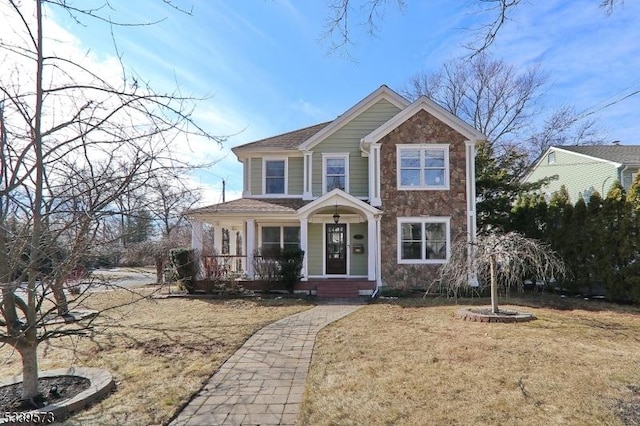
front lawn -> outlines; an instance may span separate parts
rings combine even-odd
[[[165,423],[176,411],[219,367],[248,337],[263,326],[284,317],[312,307],[302,302],[283,300],[260,301],[244,300],[208,300],[186,299],[143,300],[130,304],[148,290],[132,292],[119,290],[91,294],[87,308],[102,309],[113,306],[123,306],[105,312],[97,321],[96,335],[92,337],[59,339],[40,345],[40,369],[45,370],[75,365],[108,369],[113,374],[117,384],[117,390],[107,398],[86,411],[72,416],[66,424],[79,425],[148,425]],[[0,376],[19,374],[21,370],[21,359],[9,346],[0,348]]]
[[[455,309],[466,305],[451,306],[447,301],[404,301],[370,305],[322,330],[316,344],[301,415],[303,424],[390,424],[478,425],[509,424],[536,425],[561,424],[638,424],[640,417],[632,418],[633,412],[640,413],[640,313],[638,309],[586,302],[578,306],[550,295],[537,300],[523,300],[523,304],[537,307],[517,307],[535,314],[539,318],[532,322],[513,324],[468,323],[454,317]]]

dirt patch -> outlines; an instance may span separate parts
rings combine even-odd
[[[38,381],[38,385],[41,395],[35,399],[34,403],[21,401],[23,386],[21,382],[14,384],[0,387],[0,406],[4,411],[11,412],[24,412],[44,407],[58,402],[63,400],[72,398],[90,387],[91,381],[85,378],[74,376],[59,376],[61,377],[41,378]]]

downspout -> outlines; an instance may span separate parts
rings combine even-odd
[[[629,166],[628,165],[623,167],[621,166],[618,167],[619,171],[619,176],[618,181],[619,179],[620,184],[623,188],[625,187],[624,182],[624,172],[629,169]],[[603,199],[604,197],[605,199],[605,194],[601,194]],[[604,187],[604,182],[603,185]]]

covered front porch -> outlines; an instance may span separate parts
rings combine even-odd
[[[191,211],[187,214],[192,224],[192,246],[201,256],[203,274],[256,283],[255,285],[247,284],[248,289],[259,285],[265,278],[261,267],[268,257],[267,253],[292,247],[300,248],[304,253],[301,282],[296,285],[296,291],[322,295],[324,289],[334,289],[333,293],[340,293],[340,288],[344,288],[345,296],[373,294],[380,283],[379,253],[380,211],[359,199],[336,189],[313,201],[272,199],[241,199]],[[209,242],[205,244],[205,233]]]

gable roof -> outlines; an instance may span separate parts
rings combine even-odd
[[[267,150],[277,149],[290,150],[297,150],[298,146],[331,123],[330,121],[329,121],[278,135],[266,138],[253,142],[248,143],[232,148],[232,151],[237,154],[237,151],[252,150],[260,150],[261,148]]]
[[[604,160],[622,165],[640,165],[640,145],[581,145],[579,146],[558,146],[553,148],[580,154],[595,158]]]
[[[299,150],[307,150],[311,149],[316,145],[337,131],[354,118],[378,102],[384,99],[400,109],[406,108],[409,104],[407,100],[396,92],[392,90],[386,85],[382,85],[377,89],[337,118],[324,128],[312,136],[299,146]]]
[[[430,99],[422,95],[410,105],[402,110],[384,124],[371,132],[362,139],[363,144],[369,144],[378,142],[381,139],[421,110],[423,110],[430,114],[470,140],[475,142],[485,140],[486,136],[456,116],[452,114]]]

